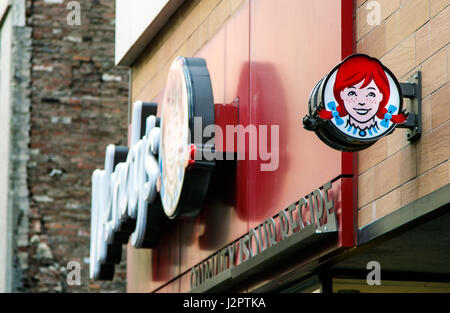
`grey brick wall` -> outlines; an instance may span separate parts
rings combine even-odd
[[[9,174],[9,201],[10,211],[13,215],[13,232],[15,236],[13,251],[13,259],[14,275],[12,280],[13,284],[13,290],[23,290],[21,284],[21,273],[28,268],[28,231],[29,223],[28,219],[29,195],[27,181],[27,163],[29,159],[29,155],[30,109],[31,73],[31,28],[23,26],[14,26],[13,34],[14,40],[12,47],[13,59],[12,69],[13,73],[11,88],[12,88],[11,125]]]
[[[89,282],[90,202],[91,173],[96,168],[103,167],[105,146],[111,143],[127,145],[128,69],[114,67],[114,0],[79,0],[81,11],[81,25],[67,25],[67,16],[70,11],[65,7],[69,1],[57,0],[26,0],[26,26],[16,30],[18,40],[16,44],[16,71],[14,101],[12,165],[11,186],[16,225],[15,270],[15,291],[36,292],[124,292],[126,283],[125,249],[121,265],[116,267],[115,279],[111,282]],[[81,286],[66,286],[67,263],[73,260],[81,263]]]

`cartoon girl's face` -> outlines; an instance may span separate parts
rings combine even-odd
[[[343,101],[345,108],[351,117],[355,120],[361,123],[367,122],[374,118],[378,110],[380,103],[383,99],[383,95],[378,88],[373,79],[368,85],[363,88],[359,88],[363,85],[364,80],[355,85],[346,88],[340,92],[340,96]]]

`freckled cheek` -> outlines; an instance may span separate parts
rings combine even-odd
[[[380,103],[376,100],[372,100],[369,102],[372,107],[377,107],[379,104]]]
[[[352,108],[356,105],[355,102],[356,104],[356,99],[348,97],[349,98],[345,98],[343,99],[344,103],[344,106],[346,106],[350,108]]]

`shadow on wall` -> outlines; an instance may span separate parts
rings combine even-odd
[[[270,205],[272,198],[277,196],[283,187],[284,176],[289,166],[286,154],[281,154],[279,147],[286,147],[287,137],[281,122],[287,119],[283,91],[276,69],[272,64],[252,62],[244,65],[241,70],[236,95],[240,99],[239,108],[240,124],[245,127],[249,125],[268,125],[267,130],[272,125],[280,125],[279,142],[272,142],[269,130],[267,134],[267,142],[257,140],[261,129],[257,130],[257,136],[253,140],[257,141],[256,151],[264,150],[273,155],[278,154],[278,167],[273,171],[261,171],[261,164],[269,164],[272,160],[262,161],[259,152],[256,160],[250,160],[249,144],[249,134],[245,134],[245,160],[231,161],[218,161],[209,187],[206,203],[199,217],[201,224],[205,225],[204,231],[199,239],[200,249],[217,249],[227,244],[226,240],[233,225],[233,217],[249,222],[249,216],[258,221],[262,221],[272,209]],[[255,90],[250,90],[249,86],[250,73],[252,73],[252,86],[258,86],[271,85],[270,89],[262,88]],[[244,95],[248,95],[249,89],[252,95],[252,99],[245,99]],[[231,210],[235,210],[235,214],[231,214]]]
[[[179,265],[181,246],[186,247],[194,246],[199,227],[203,229],[198,239],[200,250],[217,250],[228,244],[228,238],[236,220],[247,221],[247,226],[242,235],[248,230],[250,211],[253,220],[262,221],[273,209],[272,202],[284,187],[284,178],[289,168],[289,160],[286,153],[280,153],[285,150],[288,139],[288,134],[282,123],[288,119],[284,94],[278,74],[274,66],[268,63],[250,62],[241,67],[236,95],[240,99],[239,106],[239,122],[244,128],[250,125],[268,125],[268,129],[273,125],[279,125],[279,142],[272,145],[270,130],[267,134],[267,143],[263,143],[263,148],[269,153],[278,153],[278,167],[273,171],[261,171],[261,165],[271,161],[261,161],[259,153],[256,160],[249,160],[249,135],[246,133],[245,146],[245,159],[236,161],[217,161],[211,178],[205,203],[200,215],[195,218],[187,218],[171,221],[162,235],[157,249],[153,249],[152,258],[153,280],[162,281],[173,278],[173,273]],[[256,90],[250,90],[249,86],[250,78],[252,72],[252,86],[266,86],[270,84],[270,88],[260,88]],[[257,143],[257,152],[262,144]],[[249,89],[253,97],[249,99]]]

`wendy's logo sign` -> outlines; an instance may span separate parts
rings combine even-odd
[[[390,70],[383,66],[380,61],[367,55],[357,54],[349,57],[337,66],[313,88],[309,101],[309,114],[304,118],[303,123],[306,129],[315,131],[320,139],[333,148],[343,151],[357,151],[368,147],[384,136],[392,132],[396,126],[406,122],[408,115],[403,109],[403,98],[400,84]]]
[[[166,215],[171,219],[177,216],[196,216],[201,210],[206,194],[212,170],[215,164],[214,160],[208,160],[204,158],[205,151],[214,151],[214,139],[209,136],[202,136],[205,126],[214,125],[214,106],[212,88],[209,72],[204,59],[177,57],[171,65],[162,104],[161,123],[161,142],[159,146],[160,190],[162,206]],[[203,122],[198,128],[193,125],[195,117],[201,117]]]
[[[357,139],[374,138],[381,136],[390,130],[394,124],[402,123],[406,120],[406,116],[399,113],[402,103],[399,91],[399,85],[395,78],[384,67],[378,60],[359,55],[347,59],[335,69],[325,84],[325,98],[326,108],[318,110],[319,116],[324,119],[331,120],[336,127],[345,134]]]

